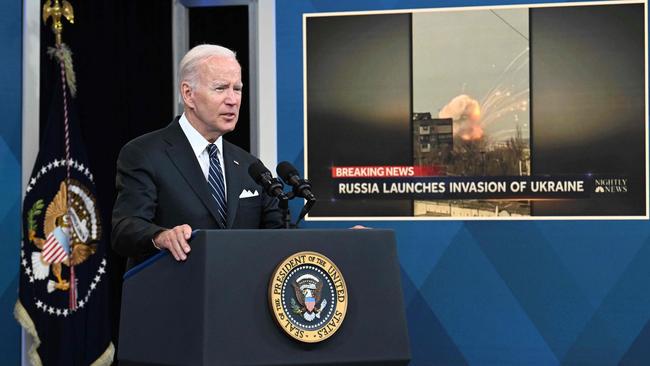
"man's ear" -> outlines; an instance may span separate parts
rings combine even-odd
[[[185,105],[192,109],[194,109],[193,95],[193,91],[191,86],[190,85],[187,81],[182,81],[180,86],[181,96]]]

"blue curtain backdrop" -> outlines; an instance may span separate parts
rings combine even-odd
[[[402,278],[414,365],[615,365],[650,365],[650,224],[646,221],[564,221],[443,221],[307,222],[304,227],[346,227],[358,223],[373,227],[396,229],[402,271]],[[303,13],[519,4],[525,2],[481,1],[438,1],[314,0],[310,1],[276,0],[278,126],[278,161],[287,160],[303,168],[303,102],[302,17]]]
[[[21,105],[22,81],[21,77],[22,67],[22,1],[4,1],[0,9],[0,44],[3,50],[0,60],[0,114],[2,118],[0,125],[0,266],[0,343],[0,355],[2,355],[2,364],[17,366],[20,362],[20,336],[19,327],[13,316],[13,308],[17,297],[21,219],[21,138],[22,134]]]

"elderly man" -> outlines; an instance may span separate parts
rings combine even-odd
[[[141,136],[127,143],[122,149],[118,158],[116,184],[118,193],[112,216],[112,246],[119,254],[129,257],[128,268],[161,250],[167,250],[179,261],[185,260],[192,247],[188,242],[193,229],[241,229],[278,228],[282,226],[282,219],[276,200],[266,195],[261,187],[248,176],[247,169],[257,158],[223,139],[223,135],[233,130],[237,123],[242,94],[241,68],[233,52],[226,48],[214,45],[200,45],[190,50],[180,62],[179,87],[184,106],[184,113],[165,128]]]

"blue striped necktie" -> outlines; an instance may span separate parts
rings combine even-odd
[[[224,177],[218,155],[218,147],[214,144],[209,144],[207,148],[208,150],[210,163],[209,168],[208,181],[211,194],[217,206],[221,227],[226,228],[226,218],[227,211],[225,191]]]

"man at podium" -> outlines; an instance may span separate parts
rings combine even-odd
[[[188,241],[194,229],[249,229],[282,227],[282,218],[276,199],[268,196],[261,187],[247,173],[249,166],[258,159],[240,148],[224,140],[223,135],[235,129],[242,97],[241,69],[234,52],[221,46],[204,44],[193,48],[181,60],[179,68],[179,90],[184,106],[184,113],[165,128],[141,136],[127,143],[118,155],[116,180],[117,196],[112,218],[112,246],[119,254],[129,257],[128,269],[161,250],[168,250],[177,261],[184,261],[191,249]]]

